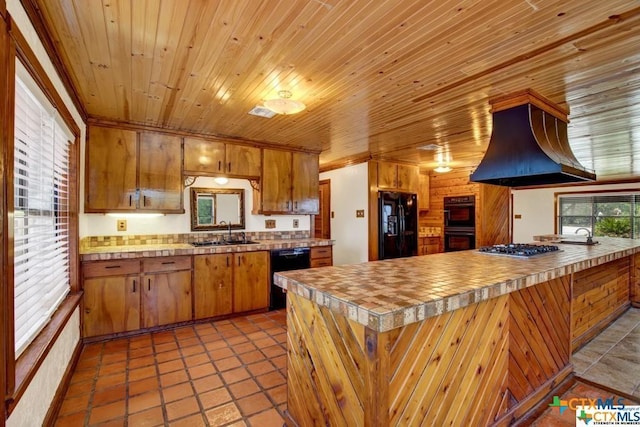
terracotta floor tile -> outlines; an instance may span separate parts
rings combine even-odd
[[[161,400],[160,391],[154,390],[146,393],[131,397],[128,400],[128,413],[135,413],[143,411],[161,405]]]
[[[106,349],[103,355],[102,360],[102,364],[110,364],[118,362],[126,361],[128,356],[127,352],[125,351],[120,351],[110,352]]]
[[[250,339],[244,335],[239,335],[237,336],[231,337],[227,339],[227,343],[231,346],[233,346],[235,351],[238,344],[247,343]]]
[[[155,376],[157,375],[156,369],[155,365],[151,366],[148,366],[140,368],[129,370],[129,381],[135,381]]]
[[[126,418],[122,417],[120,418],[111,420],[99,423],[94,427],[125,427],[126,423],[125,419]]]
[[[184,383],[161,389],[165,402],[171,402],[183,399],[194,395],[194,391],[191,383]]]
[[[204,364],[189,368],[188,369],[189,374],[192,379],[196,379],[211,375],[216,373],[217,371],[213,364],[209,363],[210,364]]]
[[[122,384],[126,382],[126,376],[125,372],[121,372],[123,373],[119,373],[111,375],[99,377],[96,382],[95,386],[95,390],[100,390]]]
[[[275,370],[276,368],[270,361],[266,360],[258,362],[248,365],[248,369],[251,374],[255,377]]]
[[[286,380],[284,376],[277,371],[275,371],[257,377],[256,379],[263,388],[267,389],[285,384]]]
[[[81,359],[89,359],[101,356],[103,347],[103,343],[92,343],[85,345],[81,352]]]
[[[194,329],[196,332],[196,334],[200,336],[205,335],[210,335],[217,332],[214,326],[210,323],[199,323],[201,324],[194,325]]]
[[[193,346],[201,345],[201,340],[199,337],[195,336],[196,337],[188,338],[176,338],[179,340],[180,346],[180,347],[184,349]]]
[[[210,358],[208,354],[204,353],[203,354],[199,354],[186,357],[183,359],[186,366],[188,367],[192,367],[207,363],[210,363]]]
[[[127,388],[126,384],[121,384],[116,386],[98,391],[93,394],[92,404],[94,407],[126,399],[127,395]]]
[[[129,347],[129,342],[127,338],[123,339],[119,339],[108,341],[104,343],[103,351],[103,355],[110,355],[115,354],[120,352],[125,354]]]
[[[210,352],[221,348],[225,348],[228,347],[228,343],[224,340],[223,339],[219,339],[212,342],[208,342],[204,344],[206,349]]]
[[[184,363],[183,363],[182,359],[175,359],[177,360],[173,360],[161,363],[158,364],[158,371],[162,374],[163,374],[179,370],[183,370],[185,367]]]
[[[57,419],[54,426],[57,427],[76,427],[85,425],[85,421],[86,411],[61,416]]]
[[[167,425],[171,427],[203,427],[207,425],[204,419],[203,414],[195,414],[190,416],[176,420],[172,421]]]
[[[259,413],[249,418],[249,422],[251,426],[270,427],[282,427],[284,420],[280,414],[276,409],[269,409],[269,410]]]
[[[168,331],[164,331],[160,332],[152,333],[152,340],[155,346],[156,345],[171,342],[175,342],[175,336],[173,332],[174,331],[169,330]]]
[[[261,348],[262,353],[268,358],[272,358],[283,355],[286,355],[286,349],[279,345],[275,345],[269,347]]]
[[[260,348],[260,349],[273,346],[278,344],[275,340],[270,337],[260,339],[252,341],[254,343],[256,347]]]
[[[213,350],[209,352],[211,358],[214,362],[234,355],[233,351],[230,347],[226,347],[224,348],[220,348]]]
[[[184,326],[186,327],[181,327],[174,329],[174,333],[176,337],[180,339],[181,341],[185,339],[197,337],[197,334],[193,326]]]
[[[237,336],[243,335],[242,331],[235,329],[236,330],[231,330],[222,332],[221,335],[222,337],[226,339],[230,339]]]
[[[258,393],[242,398],[237,401],[237,405],[242,413],[245,417],[261,412],[269,408],[272,408],[272,404],[270,400],[262,393]]]
[[[215,360],[214,363],[218,371],[222,372],[230,370],[238,367],[242,365],[242,361],[237,357],[233,356],[220,360]]]
[[[229,385],[229,389],[236,400],[237,399],[242,398],[260,391],[258,384],[251,378]]]
[[[286,355],[282,355],[280,356],[274,357],[269,359],[271,363],[279,369],[286,369],[287,365],[287,357]]]
[[[266,391],[269,396],[274,403],[280,405],[278,404],[286,403],[287,399],[287,386],[285,383],[284,385],[278,386],[270,389]]]
[[[95,370],[99,363],[100,359],[100,355],[91,357],[85,357],[82,353],[81,355],[76,366],[76,370],[78,371],[86,369],[91,369]]]
[[[154,350],[152,346],[150,345],[151,346],[137,348],[133,349],[130,349],[129,353],[129,357],[132,358],[147,356],[153,355],[154,354]]]
[[[248,426],[246,422],[244,420],[240,420],[226,426],[227,427],[246,427]]]
[[[180,351],[176,348],[175,350],[171,350],[160,353],[156,353],[156,356],[155,356],[157,363],[161,363],[182,358]]]
[[[101,406],[92,408],[90,414],[89,420],[89,424],[96,424],[115,419],[121,418],[125,413],[126,403],[124,400]]]
[[[232,397],[229,392],[225,387],[222,387],[203,393],[198,394],[198,398],[202,406],[205,410],[211,408],[219,406],[232,400]]]
[[[236,327],[231,321],[227,320],[223,320],[223,321],[216,322],[215,321],[214,326],[218,332],[222,332],[236,329]]]
[[[189,379],[186,371],[177,371],[166,374],[160,376],[160,382],[162,387],[166,387],[188,381]]]
[[[244,364],[251,364],[260,361],[264,360],[265,358],[264,354],[259,351],[260,350],[254,350],[256,351],[252,351],[238,355]]]
[[[128,425],[136,427],[151,427],[160,426],[164,425],[164,419],[162,407],[158,406],[158,407],[151,408],[128,416]]]
[[[95,379],[98,374],[98,370],[95,368],[91,369],[84,369],[80,371],[76,371],[74,372],[70,381],[70,384],[91,382],[94,378]]]
[[[217,426],[223,425],[240,419],[242,416],[236,405],[232,402],[216,407],[205,412],[210,425]]]
[[[162,343],[154,345],[154,349],[156,353],[160,353],[172,350],[176,350],[180,347],[178,345],[175,341],[171,341],[171,342]]]
[[[242,354],[250,351],[254,351],[258,349],[256,347],[253,343],[249,342],[243,342],[245,343],[234,344],[233,347],[233,351],[237,354]]]
[[[203,345],[198,343],[197,345],[193,345],[188,347],[182,347],[182,353],[183,357],[186,357],[192,355],[196,355],[201,354],[205,352],[205,349]]]
[[[195,389],[197,394],[200,394],[207,391],[215,389],[222,386],[223,384],[222,380],[219,375],[212,375],[207,377],[202,378],[192,381],[192,383]]]
[[[255,332],[254,332],[247,334],[247,336],[250,340],[255,342],[255,341],[266,338],[270,338],[269,337],[264,331],[257,331]]]
[[[128,362],[125,358],[124,360],[118,361],[114,363],[108,364],[102,364],[99,370],[99,375],[104,376],[113,374],[118,373],[125,372]]]
[[[146,347],[151,347],[153,343],[151,336],[148,334],[144,334],[146,335],[141,335],[129,338],[129,345],[130,349],[134,349]]]
[[[169,403],[165,405],[166,409],[167,416],[169,421],[185,417],[186,416],[200,412],[200,408],[196,398],[193,396],[181,400]]]
[[[152,365],[155,364],[155,356],[151,355],[147,356],[146,356],[134,358],[130,359],[128,363],[128,368],[130,369],[134,369]]]
[[[92,390],[94,381],[93,379],[89,379],[84,381],[79,381],[71,383],[70,384],[66,394],[68,396],[75,396],[88,393]]]
[[[152,390],[156,390],[161,386],[157,377],[145,378],[147,379],[131,382],[129,384],[129,396],[133,396],[147,392]]]
[[[240,367],[228,371],[222,372],[221,375],[224,381],[228,384],[232,384],[243,380],[251,376],[249,373],[244,367]]]
[[[83,411],[87,409],[91,395],[89,392],[83,394],[71,397],[66,396],[60,408],[59,415],[67,415]]]

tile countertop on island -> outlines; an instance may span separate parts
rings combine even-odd
[[[335,241],[327,239],[307,238],[303,239],[261,240],[254,244],[222,245],[195,247],[188,243],[166,243],[133,245],[86,247],[81,247],[80,252],[81,261],[97,261],[102,260],[125,259],[182,255],[190,255],[262,251],[303,247],[332,246]]]
[[[440,314],[602,264],[640,252],[640,240],[597,237],[601,244],[589,246],[558,244],[560,251],[543,254],[528,258],[518,258],[482,253],[476,250],[444,253],[355,264],[275,273],[275,284],[379,332],[384,332],[423,320]]]

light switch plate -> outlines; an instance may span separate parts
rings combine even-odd
[[[360,209],[362,210],[356,210],[356,217],[359,218],[364,218],[365,214],[365,213],[364,209]]]
[[[297,219],[293,219],[293,228],[299,228],[299,220]]]
[[[127,229],[127,221],[124,219],[121,219],[117,220],[117,230],[120,231],[126,231]]]
[[[269,220],[265,220],[265,228],[270,229],[272,229],[276,227],[276,221],[272,219],[267,219]]]

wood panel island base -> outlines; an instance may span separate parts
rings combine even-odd
[[[561,252],[525,259],[495,256],[467,251],[276,274],[276,282],[289,290],[287,312],[288,346],[288,412],[290,425],[311,426],[508,425],[527,417],[528,412],[540,405],[547,405],[562,383],[572,379],[571,353],[605,327],[628,307],[638,285],[635,272],[640,242],[623,239],[602,239],[598,247],[563,246]]]

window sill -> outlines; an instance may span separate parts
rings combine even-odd
[[[53,315],[50,321],[31,344],[25,350],[16,361],[15,366],[15,389],[12,395],[7,397],[9,414],[13,410],[28,387],[30,383],[66,325],[71,316],[80,303],[83,294],[79,292],[68,295]]]

